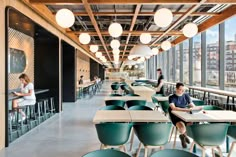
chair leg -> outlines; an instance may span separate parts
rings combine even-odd
[[[125,153],[127,153],[125,145],[123,145],[123,149]]]
[[[100,149],[104,149],[104,146],[101,142]]]
[[[134,138],[134,131],[132,127],[131,133],[130,146],[130,147],[129,151],[132,151],[133,142]]]
[[[176,127],[172,126],[171,132],[168,142],[170,142],[175,128]]]
[[[212,157],[215,157],[215,153],[214,148],[211,149],[212,153]]]
[[[176,144],[177,132],[178,131],[176,127],[175,126],[176,132],[175,130],[175,135],[174,139],[173,148],[175,148]]]
[[[147,157],[148,155],[148,149],[145,145],[145,148],[144,157]]]
[[[232,153],[234,146],[236,143],[236,141],[232,143],[230,149],[229,153],[227,157],[230,157]]]
[[[136,157],[139,157],[139,154],[141,149],[142,143],[140,141],[139,146],[139,147],[136,154]]]
[[[223,155],[220,147],[218,145],[217,148],[219,152],[220,157],[223,157]]]
[[[190,147],[190,152],[193,152],[193,147],[194,149],[195,142],[192,142],[191,146]]]
[[[203,147],[202,152],[202,157],[205,157],[205,149]]]

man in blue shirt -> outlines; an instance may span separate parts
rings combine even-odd
[[[176,111],[191,112],[194,106],[194,109],[199,110],[203,108],[201,107],[195,107],[190,97],[187,93],[184,93],[184,84],[180,82],[178,83],[176,83],[176,93],[170,96],[169,99],[169,105],[170,103],[169,110],[169,114],[172,122],[177,128],[180,133],[180,137],[179,135],[181,141],[182,147],[184,148],[188,147],[186,143],[190,143],[188,136],[187,138],[186,129],[186,125],[187,123],[173,114],[172,113],[171,111],[174,110]]]

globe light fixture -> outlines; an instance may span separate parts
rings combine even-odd
[[[152,52],[150,48],[146,45],[145,45],[139,44],[141,45],[136,45],[132,48],[130,52],[130,56],[134,57],[133,58],[137,57],[148,56],[152,55]]]
[[[115,23],[110,24],[109,28],[108,29],[109,34],[113,37],[118,37],[122,34],[123,30],[123,29],[121,25],[121,24],[115,22]]]
[[[98,59],[99,58],[102,56],[102,53],[100,52],[96,52],[95,55]]]
[[[146,61],[145,60],[145,57],[141,57],[140,60],[142,62]]]
[[[138,68],[138,65],[135,65],[135,68]]]
[[[163,8],[158,10],[157,11],[154,15],[154,21],[157,26],[162,27],[166,27],[171,24],[172,20],[173,20],[173,16],[172,12],[168,9],[167,8]]]
[[[98,45],[90,45],[90,51],[94,53],[98,51]]]
[[[118,49],[113,49],[112,53],[114,54],[112,55],[119,55],[120,54],[120,50]]]
[[[189,38],[193,37],[194,36],[198,33],[198,27],[195,23],[189,22],[191,23],[187,23],[183,28],[183,32],[184,36],[188,37]]]
[[[79,39],[80,43],[84,44],[88,44],[90,42],[91,38],[89,34],[87,33],[82,33],[79,35]]]
[[[159,53],[159,49],[155,47],[156,48],[152,48],[152,53],[153,55],[157,55]]]
[[[114,39],[110,42],[110,46],[113,48],[111,49],[119,49],[120,45],[120,41],[116,39]]]
[[[146,44],[150,43],[151,39],[151,37],[150,33],[143,33],[140,35],[140,39],[141,43]]]
[[[58,12],[57,10],[56,16],[55,16],[57,24],[63,28],[67,28],[71,27],[74,23],[75,22],[75,18],[73,12],[68,9],[64,9],[66,8],[62,9],[61,8]]]
[[[103,60],[105,59],[105,56],[101,56],[100,59]]]
[[[130,70],[132,67],[132,65],[127,66],[129,67]]]
[[[128,56],[128,60],[132,60],[134,58],[132,56]]]
[[[161,44],[161,48],[165,51],[170,49],[171,47],[171,43],[170,42],[166,40],[167,41],[162,42]]]

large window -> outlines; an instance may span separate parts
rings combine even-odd
[[[175,75],[174,70],[175,72],[174,65],[174,60],[173,53],[173,49],[172,47],[169,51],[169,78],[170,82],[174,82],[175,81],[174,78],[174,73]]]
[[[183,80],[184,84],[189,84],[189,40],[185,40],[183,43]]]
[[[176,82],[179,82],[180,80],[180,51],[179,46],[178,44],[175,48],[176,54],[176,69],[175,73],[176,77]]]
[[[207,60],[207,70],[206,68],[207,73],[207,77],[206,84],[207,82],[207,87],[214,88],[219,88],[219,25],[217,25],[211,28],[206,31],[206,46],[207,50],[206,51],[207,57],[206,62]]]
[[[193,72],[193,85],[197,85],[200,86],[201,84],[201,34],[199,34],[193,38],[193,70],[192,68]]]
[[[233,16],[235,17],[228,19],[230,20],[225,21],[225,89],[229,91],[236,91],[236,28],[236,16]]]

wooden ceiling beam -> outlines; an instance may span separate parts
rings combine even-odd
[[[221,23],[227,19],[235,15],[236,13],[236,5],[233,5],[231,6],[222,12],[220,16],[216,17],[213,17],[207,20],[198,26],[198,30],[199,34],[201,32],[207,31],[206,30],[209,28],[213,26]],[[173,41],[173,45],[174,43],[175,45],[180,43],[187,39],[184,35],[183,35],[179,37]]]
[[[95,18],[94,17],[92,10],[87,0],[82,0],[82,1],[84,5],[85,9],[87,12],[94,27],[96,31],[103,46],[105,50],[108,55],[110,62],[111,60],[111,58],[109,54],[103,38],[97,23]]]
[[[186,13],[181,16],[170,26],[165,30],[165,33],[164,33],[156,39],[153,41],[151,45],[153,45],[157,42],[169,32],[172,30],[179,24],[189,16],[187,15],[189,15],[193,12],[203,4],[207,1],[205,0],[201,0],[201,2],[200,2],[196,5],[194,5],[187,10]]]
[[[133,16],[133,13],[131,12],[93,12],[94,16]],[[220,13],[204,12],[194,12],[189,15],[190,16],[219,16],[220,14]],[[154,12],[141,12],[137,15],[140,16],[152,16],[156,13]],[[85,12],[74,12],[73,11],[74,15],[79,16],[87,16],[89,15]],[[185,12],[172,12],[174,16],[175,15],[177,16],[180,15],[178,16],[185,14]],[[57,12],[53,13],[56,14],[56,13]]]

